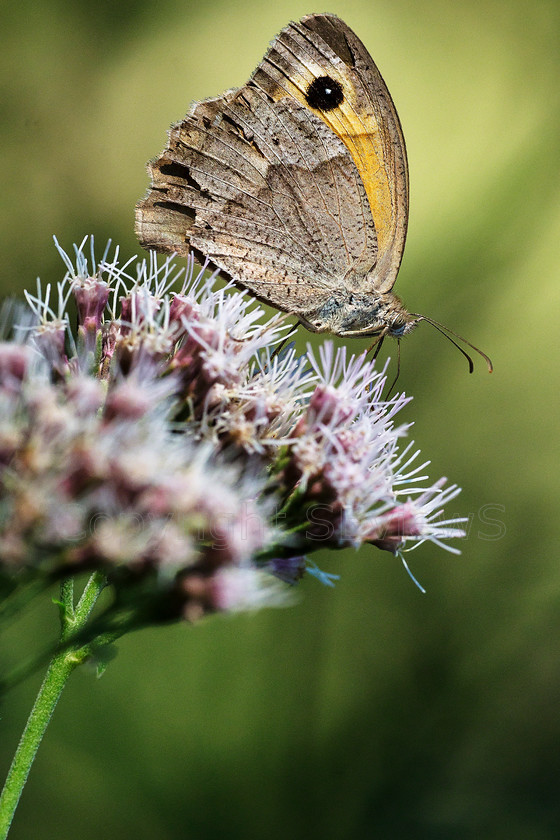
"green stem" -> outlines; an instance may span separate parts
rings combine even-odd
[[[76,645],[67,647],[53,656],[22,735],[0,798],[0,840],[4,840],[7,836],[21,795],[37,751],[62,691],[72,671],[87,659],[91,650],[90,645],[82,646]],[[84,626],[100,593],[106,584],[105,576],[96,572],[90,578],[76,607],[73,603],[73,581],[64,581],[61,586],[61,642]]]

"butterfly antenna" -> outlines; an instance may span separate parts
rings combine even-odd
[[[468,361],[469,367],[469,372],[472,373],[474,369],[474,364],[471,356],[450,336],[453,336],[471,348],[481,356],[486,361],[490,374],[493,370],[493,365],[490,357],[481,350],[466,339],[439,322],[427,316],[414,314],[413,316],[430,324],[457,348],[465,357]]]

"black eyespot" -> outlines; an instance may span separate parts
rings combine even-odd
[[[318,110],[327,111],[335,109],[341,104],[344,98],[343,88],[338,81],[328,76],[322,76],[313,80],[307,90],[305,98],[309,106]]]

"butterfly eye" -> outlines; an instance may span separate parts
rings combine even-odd
[[[305,97],[309,106],[317,110],[326,111],[332,110],[338,107],[342,102],[344,98],[344,94],[342,86],[338,81],[328,76],[322,76],[313,80],[307,89]]]
[[[395,321],[391,326],[389,330],[390,334],[394,337],[398,338],[404,335],[406,331],[407,323],[406,321]]]

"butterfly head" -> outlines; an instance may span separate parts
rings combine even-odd
[[[420,319],[416,316],[412,316],[403,309],[397,313],[395,317],[389,320],[383,332],[383,334],[391,336],[398,339],[410,333],[417,325]]]
[[[399,339],[409,334],[416,326],[421,318],[416,315],[411,315],[405,308],[400,298],[391,292],[387,292],[371,300],[368,313],[369,323],[360,330],[360,334],[381,337],[389,336]]]

